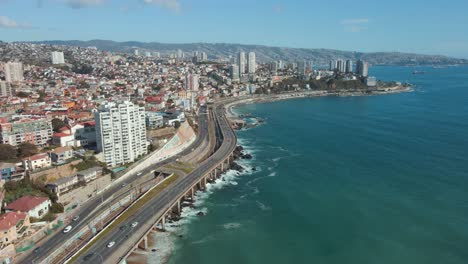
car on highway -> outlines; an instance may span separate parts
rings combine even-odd
[[[63,233],[67,233],[71,231],[72,227],[70,224],[69,226],[65,227],[65,230],[64,228]]]
[[[73,216],[73,221],[78,221],[79,220],[79,216],[78,215],[74,217]]]
[[[124,187],[128,185],[126,183],[122,183],[121,187]]]
[[[39,253],[40,247],[36,247],[33,251],[35,254]]]
[[[114,246],[115,245],[115,241],[112,241],[107,244],[107,248],[110,248]]]
[[[135,175],[140,176],[144,173],[140,172],[139,172]]]
[[[138,222],[133,222],[131,226],[133,228],[137,226],[138,224]]]

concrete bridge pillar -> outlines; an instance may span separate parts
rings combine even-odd
[[[203,178],[205,188],[206,188],[207,182],[207,177],[209,176],[207,176]]]
[[[221,172],[225,171],[224,170],[224,162],[222,162],[221,165]]]
[[[161,224],[162,230],[166,231],[164,230],[166,230],[165,225],[165,221],[166,215],[164,214],[161,220]]]
[[[181,212],[181,205],[180,198],[177,202],[177,213],[180,214]]]
[[[139,248],[145,250],[148,248],[148,239],[146,235],[140,242],[138,245]]]
[[[194,187],[192,187],[191,190],[191,200],[193,204],[194,201]]]

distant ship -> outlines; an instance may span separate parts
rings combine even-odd
[[[413,71],[413,74],[416,75],[425,74],[425,72],[423,71]]]

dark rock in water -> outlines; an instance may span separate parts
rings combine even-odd
[[[244,168],[235,162],[232,162],[231,167],[231,169],[239,172],[243,172],[244,170]]]
[[[158,250],[154,248],[153,247],[152,252],[156,252]]]
[[[251,154],[242,154],[241,157],[243,159],[252,159],[253,158]]]
[[[206,214],[204,213],[200,211],[200,212],[197,213],[197,216],[203,216]]]
[[[256,171],[256,167],[254,167],[253,166],[252,171]]]
[[[243,147],[239,145],[237,147],[236,145],[235,151],[237,151],[241,152],[243,149]]]
[[[181,234],[177,236],[180,238],[182,238],[184,236]]]

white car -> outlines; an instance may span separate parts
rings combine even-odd
[[[72,227],[71,225],[67,226],[63,231],[63,233],[67,233],[71,231]]]
[[[112,241],[107,244],[107,248],[110,248],[114,246],[116,244],[114,243],[116,242]]]
[[[138,222],[133,222],[131,226],[133,228],[137,226],[138,224]]]

